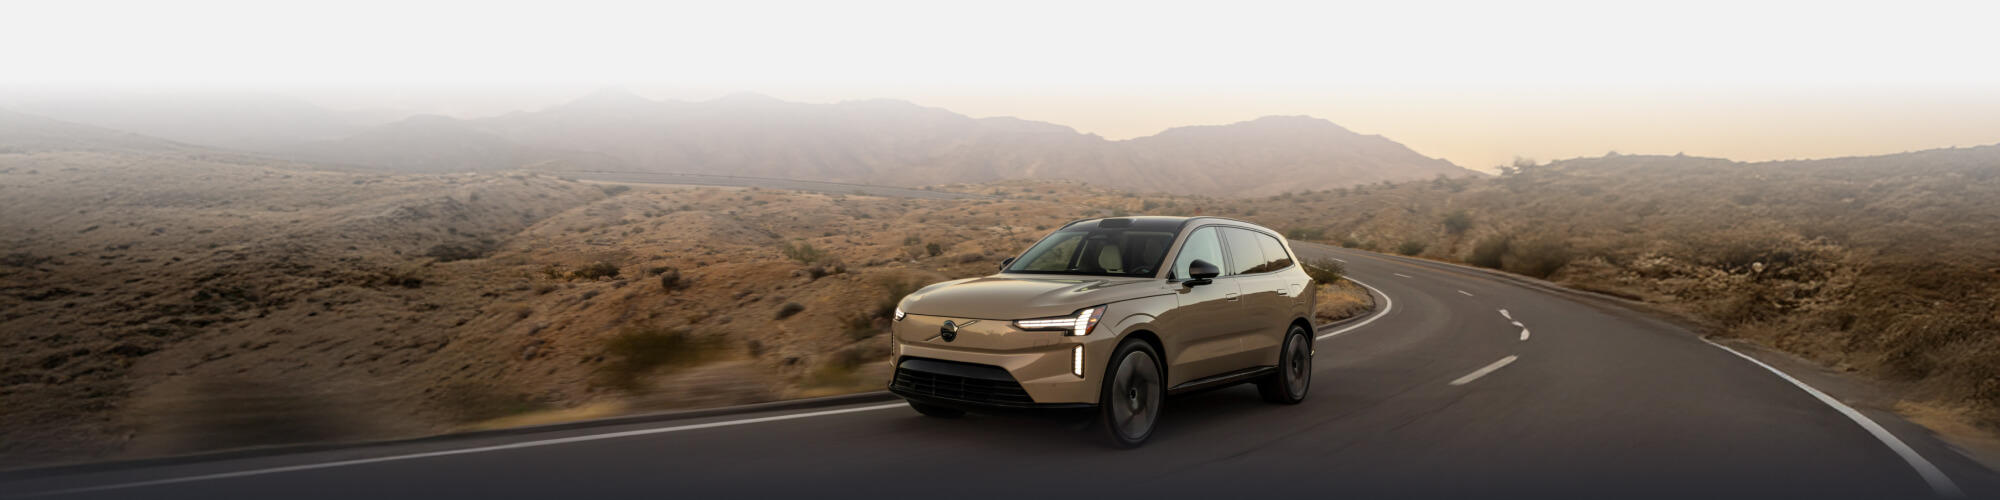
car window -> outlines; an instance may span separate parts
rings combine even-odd
[[[1266,272],[1266,262],[1255,232],[1237,228],[1223,228],[1231,263],[1228,274],[1233,275],[1249,274]]]
[[[1275,271],[1284,269],[1293,265],[1293,260],[1287,253],[1282,243],[1274,237],[1268,234],[1258,233],[1261,248],[1267,260],[1266,266],[1268,271]]]
[[[1120,229],[1089,229],[1081,230],[1059,231],[1037,243],[1006,269],[1010,272],[1086,275],[1139,276],[1151,277],[1156,273],[1175,235],[1169,232],[1139,231]]]
[[[1071,258],[1087,233],[1081,232],[1059,232],[1032,248],[1012,267],[1016,270],[1046,272],[1058,272],[1068,270]]]
[[[1224,259],[1220,240],[1214,227],[1204,227],[1196,230],[1188,236],[1175,260],[1169,278],[1176,279],[1184,279],[1190,277],[1189,268],[1193,260],[1202,260],[1220,268],[1226,264]]]

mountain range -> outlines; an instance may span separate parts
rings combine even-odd
[[[1249,196],[1381,182],[1484,175],[1420,153],[1381,136],[1358,134],[1326,120],[1302,116],[1271,116],[1229,125],[1180,127],[1147,137],[1112,141],[1056,124],[1005,117],[977,118],[897,100],[865,100],[823,104],[791,102],[743,92],[708,101],[651,100],[616,87],[544,109],[469,120],[425,114],[367,126],[333,111],[315,112],[289,101],[266,100],[270,113],[245,112],[242,102],[218,107],[231,111],[204,118],[180,112],[112,112],[109,105],[40,106],[24,109],[60,119],[135,132],[168,131],[149,134],[193,144],[251,150],[303,160],[416,172],[439,172],[527,168],[543,170],[700,173],[907,186],[1022,178],[1063,178],[1141,192]],[[175,119],[225,122],[170,126]],[[157,104],[142,109],[183,109]]]

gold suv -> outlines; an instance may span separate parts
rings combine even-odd
[[[950,419],[966,412],[1067,411],[1091,413],[1113,446],[1129,448],[1143,444],[1153,432],[1166,396],[1255,381],[1266,401],[1294,405],[1304,400],[1311,380],[1313,284],[1280,234],[1250,223],[1213,217],[1131,217],[1076,221],[1054,231],[1016,258],[1005,261],[997,275],[932,284],[903,298],[895,312],[892,337],[895,372],[889,389],[924,415]]]

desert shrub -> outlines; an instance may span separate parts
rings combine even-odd
[[[900,279],[886,279],[879,282],[883,293],[880,297],[872,311],[872,317],[890,318],[903,297],[904,297],[922,287],[917,282]]]
[[[972,263],[981,261],[985,259],[985,255],[978,253],[963,253],[953,257],[953,262],[960,264]]]
[[[924,245],[926,254],[932,257],[940,256],[944,251],[943,246],[937,242],[931,242]]]
[[[1358,239],[1351,237],[1344,237],[1338,242],[1339,246],[1346,248],[1357,248],[1362,245]]]
[[[1509,245],[1509,251],[1503,259],[1502,269],[1514,273],[1540,278],[1547,278],[1566,266],[1572,258],[1572,253],[1566,244],[1553,238],[1539,238],[1532,240]]]
[[[665,370],[690,366],[705,360],[718,349],[719,343],[711,339],[697,338],[686,328],[667,328],[656,326],[627,326],[618,333],[606,339],[602,351],[605,361],[597,369],[593,383],[603,386],[632,391],[642,388],[641,382],[644,377]]]
[[[1462,234],[1469,230],[1473,223],[1471,216],[1463,210],[1459,210],[1446,215],[1441,222],[1447,230],[1452,234],[1457,235]]]
[[[1305,261],[1302,269],[1320,286],[1336,283],[1343,279],[1345,272],[1344,264],[1339,261],[1327,258],[1322,258]]]
[[[783,254],[790,259],[803,263],[810,264],[815,263],[827,258],[827,254],[823,251],[813,247],[810,243],[802,242],[795,244],[788,242],[781,244],[780,249]]]
[[[572,272],[572,276],[579,279],[586,279],[593,280],[601,278],[607,278],[619,276],[621,271],[617,265],[601,261],[597,261],[589,264],[580,269]]]
[[[380,271],[378,277],[380,283],[389,286],[396,286],[406,288],[421,288],[426,281],[420,268],[394,268]]]
[[[1510,236],[1498,235],[1483,239],[1476,244],[1467,260],[1468,263],[1475,266],[1493,269],[1502,269],[1504,262],[1504,258],[1509,250],[1512,240]]]
[[[662,267],[658,273],[661,286],[666,291],[670,292],[685,288],[686,283],[682,278],[681,273],[677,268],[671,267]]]
[[[1285,234],[1287,238],[1295,240],[1317,240],[1323,238],[1326,231],[1326,228],[1314,228],[1296,227],[1286,231]]]
[[[432,247],[422,255],[430,257],[442,262],[447,262],[476,259],[484,257],[484,249],[468,246],[448,244],[441,244]]]
[[[1398,254],[1409,256],[1413,256],[1421,253],[1427,248],[1427,244],[1421,241],[1411,240],[1401,243],[1396,250]]]
[[[795,315],[805,310],[805,306],[795,302],[787,302],[780,307],[775,314],[775,319],[782,320]]]
[[[607,186],[600,186],[599,188],[605,195],[614,196],[631,190],[630,186],[622,185],[609,185]]]
[[[866,339],[880,333],[881,329],[877,325],[878,318],[872,316],[868,314],[857,313],[843,317],[841,321],[844,331],[850,339],[858,341]]]

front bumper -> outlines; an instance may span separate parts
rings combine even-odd
[[[1087,403],[1039,403],[1004,369],[995,366],[911,357],[900,358],[889,388],[891,393],[909,400],[934,405],[988,413],[1059,413],[1094,409],[1096,405]]]
[[[977,405],[994,408],[1055,408],[1047,405],[1078,405],[1086,407],[1097,405],[1101,388],[1099,379],[1117,338],[1105,327],[1087,336],[1066,336],[1060,331],[1023,330],[1015,328],[1007,321],[948,318],[911,314],[893,326],[894,362],[900,376],[905,369],[927,377],[936,375],[995,381],[1018,386],[1018,392],[1026,394],[1026,400],[1004,398],[998,400],[982,401],[951,394],[928,394],[907,388],[900,391],[892,386],[891,392],[909,398],[952,399],[963,400],[951,406]],[[940,339],[939,328],[948,319],[962,325],[952,342]],[[1076,350],[1079,346],[1083,349],[1081,377],[1076,374]]]

